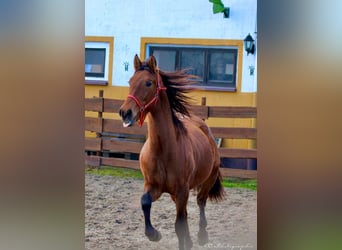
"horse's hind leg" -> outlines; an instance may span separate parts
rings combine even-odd
[[[145,221],[145,235],[152,241],[158,241],[161,239],[161,235],[158,230],[157,230],[152,226],[150,218],[150,213],[152,204],[152,200],[151,196],[149,192],[147,192],[143,194],[141,198],[141,203],[144,215]]]
[[[207,223],[205,212],[205,208],[207,200],[209,197],[209,193],[211,189],[217,178],[217,171],[213,171],[209,177],[202,185],[197,195],[197,203],[199,207],[200,213],[199,229],[198,236],[198,241],[199,245],[203,245],[207,243],[209,239],[208,238],[208,232],[206,231]]]
[[[176,221],[175,224],[175,228],[179,243],[179,248],[180,250],[187,249],[191,249],[193,244],[190,236],[188,224],[187,219],[187,212],[186,208],[189,195],[189,190],[184,188],[183,190],[179,192],[175,198],[177,213]]]
[[[197,203],[199,207],[200,213],[199,229],[198,236],[198,241],[199,245],[203,245],[207,243],[208,241],[208,232],[206,231],[207,223],[205,212],[206,200],[207,202],[208,195],[203,194],[203,196],[200,192],[197,196]]]

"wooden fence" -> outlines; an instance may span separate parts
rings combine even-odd
[[[96,167],[103,165],[121,167],[125,167],[139,170],[139,166],[138,155],[146,138],[147,130],[146,122],[142,127],[135,126],[124,128],[121,120],[112,119],[103,117],[103,113],[117,113],[124,100],[103,98],[103,91],[99,90],[99,97],[85,98],[85,111],[92,111],[97,113],[97,117],[85,116],[85,130],[97,133],[95,137],[85,137],[85,147],[86,155],[85,157],[86,165]],[[214,118],[256,118],[257,112],[256,107],[237,107],[205,106],[205,98],[202,98],[202,104],[197,106],[192,106],[194,113],[203,119]],[[212,132],[216,138],[229,139],[243,139],[256,140],[257,134],[257,129],[252,127],[210,127]],[[220,147],[219,149],[221,158],[230,158],[257,159],[257,149],[226,148]],[[257,178],[257,170],[225,168],[220,169],[224,177]]]

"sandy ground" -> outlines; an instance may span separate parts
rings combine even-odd
[[[144,236],[144,219],[140,204],[143,187],[143,180],[117,178],[109,176],[98,176],[91,174],[86,174],[85,179],[85,240],[85,246],[87,250],[107,249],[158,250],[178,249],[178,242],[174,227],[174,223],[176,216],[175,205],[168,194],[163,194],[160,199],[152,204],[151,216],[152,224],[162,233],[162,239],[158,242],[151,242]],[[188,205],[188,221],[194,249],[232,249],[236,250],[245,249],[257,249],[257,192],[252,190],[232,188],[225,188],[226,194],[225,200],[219,203],[207,202],[206,213],[208,224],[207,229],[209,236],[209,242],[203,246],[198,246],[197,237],[199,218],[199,212],[194,192],[190,194]]]

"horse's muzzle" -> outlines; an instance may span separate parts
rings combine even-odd
[[[134,122],[133,117],[133,113],[131,109],[129,109],[126,111],[121,108],[119,111],[119,115],[121,116],[123,122],[123,126],[126,127],[132,126]]]

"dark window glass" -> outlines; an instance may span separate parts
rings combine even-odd
[[[177,68],[177,63],[176,61],[177,59],[175,50],[160,49],[158,50],[154,50],[153,55],[160,60],[158,62],[158,67],[163,70],[166,71],[175,71]]]
[[[203,82],[204,76],[205,55],[204,51],[198,50],[181,50],[180,53],[180,68],[183,69],[189,69],[188,73],[199,76],[199,81]]]
[[[208,70],[208,79],[207,81],[209,85],[222,86],[235,87],[236,63],[236,54],[222,51],[220,52],[211,52],[210,50],[209,54],[208,65],[209,63]]]
[[[105,59],[106,49],[104,48],[86,48],[85,51],[85,76],[92,77],[96,77],[103,78],[105,75]]]
[[[188,73],[193,74],[198,76],[198,85],[203,87],[212,88],[228,88],[236,91],[237,53],[237,49],[228,48],[226,49],[221,48],[203,47],[193,48],[173,46],[168,47],[164,46],[150,46],[150,54],[153,54],[156,58],[158,62],[159,68],[165,71],[173,71],[181,69],[188,69]]]

